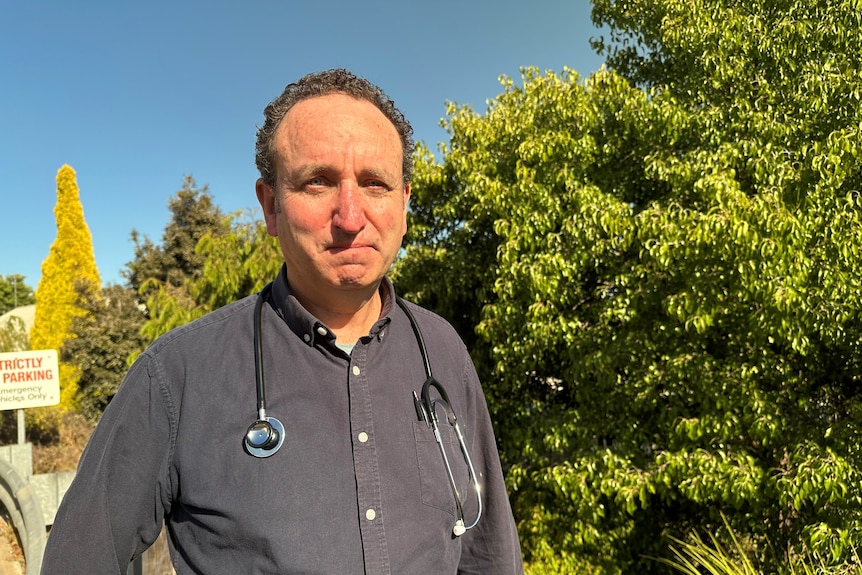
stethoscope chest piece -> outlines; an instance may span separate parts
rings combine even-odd
[[[243,442],[243,446],[246,452],[255,457],[260,458],[265,458],[274,455],[284,443],[285,435],[284,426],[277,418],[271,417],[265,417],[265,419],[259,419],[250,426],[247,431]]]

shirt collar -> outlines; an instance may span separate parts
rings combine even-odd
[[[293,332],[310,347],[318,343],[326,342],[334,346],[336,337],[328,327],[305,309],[291,292],[287,279],[286,265],[283,265],[272,287],[272,303],[278,313]],[[379,288],[382,304],[380,317],[371,328],[369,336],[379,339],[382,335],[382,330],[391,320],[391,314],[395,300],[395,292],[394,287],[388,277],[384,277]]]

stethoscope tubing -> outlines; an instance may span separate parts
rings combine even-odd
[[[396,296],[397,304],[405,313],[410,323],[420,349],[426,376],[421,395],[422,409],[429,417],[422,417],[432,427],[437,445],[443,459],[447,474],[456,502],[458,513],[458,519],[453,531],[456,536],[460,536],[467,530],[471,529],[477,525],[483,511],[483,506],[481,494],[481,487],[460,426],[445,388],[433,376],[425,342],[415,318],[404,300]],[[437,402],[443,406],[450,424],[454,427],[459,445],[468,467],[469,477],[475,488],[478,505],[477,515],[475,519],[469,526],[465,525],[462,499],[458,491],[449,460],[444,447],[439,427],[439,422],[436,410]],[[431,387],[437,390],[441,398],[437,400],[431,400]]]
[[[258,416],[259,420],[266,420],[266,397],[264,379],[264,369],[263,354],[261,342],[262,326],[262,307],[267,295],[271,290],[272,283],[268,283],[261,291],[255,305],[254,324],[253,328],[254,346],[255,374],[257,398]]]

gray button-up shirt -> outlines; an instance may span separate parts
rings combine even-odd
[[[333,333],[304,309],[289,292],[283,268],[262,311],[262,343],[268,415],[283,421],[286,439],[279,451],[269,458],[252,458],[241,446],[248,426],[257,418],[253,350],[254,295],[162,336],[134,364],[90,441],[49,536],[43,574],[125,574],[128,564],[154,541],[166,520],[177,574],[389,574],[522,573],[521,554],[484,397],[466,348],[448,323],[426,310],[411,306],[422,332],[435,378],[445,387],[463,430],[482,488],[484,511],[478,526],[455,538],[456,503],[433,433],[417,416],[412,392],[419,394],[426,377],[417,340],[388,280],[382,286],[384,306],[381,318],[348,354],[336,346]],[[442,434],[469,525],[477,512],[477,501],[453,430],[441,415]]]

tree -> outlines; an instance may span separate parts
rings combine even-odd
[[[0,276],[0,316],[19,306],[29,305],[35,303],[35,297],[32,288],[24,282],[25,276],[18,274],[11,274],[13,275]]]
[[[77,411],[93,422],[97,421],[115,394],[129,366],[128,359],[145,348],[148,340],[140,333],[146,316],[134,290],[114,285],[103,288],[98,297],[87,289],[81,289],[79,305],[87,312],[73,318],[71,332],[75,336],[65,341],[61,349],[60,360],[77,366],[80,374],[76,401]]]
[[[150,318],[143,327],[143,334],[152,339],[231,302],[259,291],[265,284],[275,278],[283,262],[277,240],[267,234],[265,224],[248,213],[233,214],[226,221],[227,233],[208,233],[201,238],[196,249],[196,255],[205,263],[197,277],[188,281],[186,290],[176,290],[165,284],[160,285],[152,294],[147,304],[150,311]]]
[[[30,333],[31,349],[59,349],[71,335],[71,327],[73,319],[86,313],[77,303],[79,291],[98,293],[101,288],[101,283],[95,260],[91,235],[85,220],[74,170],[69,165],[63,165],[57,173],[57,203],[54,210],[57,226],[57,236],[50,248],[49,254],[42,264],[42,275],[35,295],[36,303],[36,312],[33,326]],[[72,408],[77,388],[78,371],[72,364],[60,362],[59,371],[61,394],[61,410]],[[47,408],[43,408],[42,413],[51,412]]]
[[[18,317],[13,315],[0,323],[0,353],[9,352],[24,351],[29,349],[29,341],[25,321]]]
[[[140,239],[136,231],[132,231],[132,239],[135,244],[135,259],[127,264],[125,275],[130,287],[140,292],[145,301],[152,294],[150,290],[162,283],[175,288],[182,288],[186,280],[200,276],[204,261],[194,250],[200,238],[207,234],[220,235],[226,231],[223,215],[205,186],[198,188],[192,176],[186,176],[181,189],[167,202],[171,213],[171,219],[164,231],[161,244],[157,245],[147,238]],[[144,288],[145,284],[153,287]]]
[[[862,334],[862,207],[859,200],[862,63],[860,15],[851,2],[726,3],[595,1],[594,17],[622,41],[628,35],[641,43],[606,47],[613,68],[583,80],[567,69],[560,75],[525,69],[520,88],[509,80],[483,116],[451,105],[447,123],[451,138],[440,165],[426,151],[417,165],[406,255],[397,265],[399,290],[461,318],[475,317],[481,364],[527,558],[534,564],[557,565],[562,572],[659,572],[660,565],[643,557],[663,554],[662,534],[678,537],[693,529],[729,527],[757,550],[759,561],[774,568],[807,545],[827,561],[847,561],[862,542],[862,501],[855,487],[862,478],[860,366]]]

